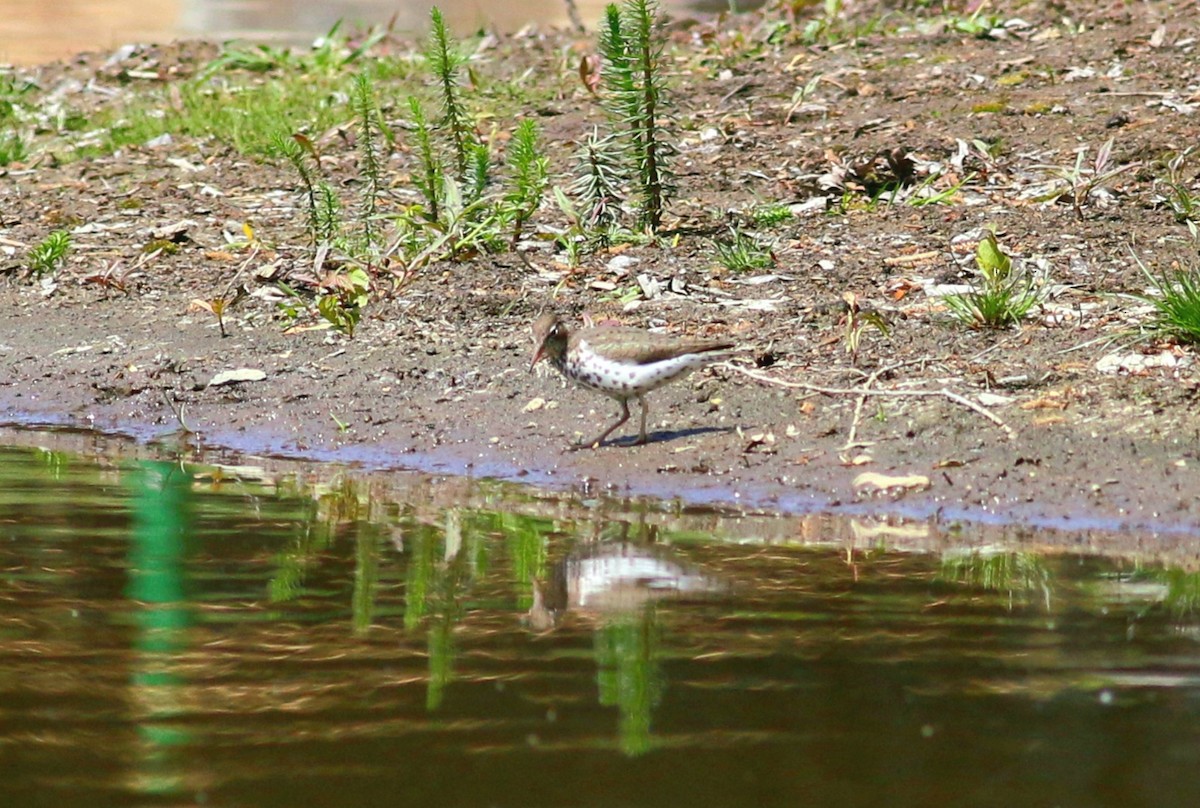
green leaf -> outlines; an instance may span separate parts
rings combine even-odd
[[[988,281],[1001,281],[1009,276],[1011,269],[1011,260],[999,247],[994,233],[988,232],[977,248],[976,261],[981,272]]]

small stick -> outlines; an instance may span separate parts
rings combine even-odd
[[[828,388],[801,382],[791,382],[774,378],[728,363],[722,363],[724,367],[730,368],[761,382],[789,388],[803,389],[827,395],[843,395],[897,397],[942,397],[970,409],[993,423],[1005,433],[1010,440],[1017,438],[1017,432],[1005,422],[985,407],[945,388],[937,390],[885,390],[862,388]]]
[[[576,32],[581,34],[587,31],[574,0],[565,0],[565,3],[568,17]]]
[[[186,424],[184,413],[186,402],[181,402],[177,408],[164,387],[161,391],[164,401],[170,409],[178,422],[183,433],[188,434],[194,434],[196,431]]]
[[[896,266],[922,262],[936,258],[940,252],[932,250],[923,252],[884,258],[883,263],[889,266]]]
[[[851,425],[846,443],[839,451],[847,451],[854,447],[857,435],[857,430],[861,420],[861,416],[863,408],[867,399],[867,395],[863,394],[858,397],[852,419]],[[865,390],[871,388],[881,374],[885,372],[889,368],[879,368],[870,374],[861,386]]]

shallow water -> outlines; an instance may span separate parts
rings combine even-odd
[[[560,497],[480,481],[414,477],[396,485],[332,468],[269,474],[257,468],[82,457],[30,448],[0,451],[0,805],[653,805],[1185,805],[1200,797],[1191,764],[1200,758],[1200,577],[1182,567],[1064,550],[1024,531],[989,538],[879,520],[870,524],[827,517],[788,519],[684,510],[671,504]]]

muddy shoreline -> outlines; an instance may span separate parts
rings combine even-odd
[[[481,255],[429,265],[400,289],[378,289],[353,338],[321,328],[313,309],[282,316],[275,284],[302,282],[310,262],[292,177],[285,167],[244,157],[218,139],[185,137],[60,164],[50,143],[0,176],[0,227],[7,280],[0,290],[0,420],[8,427],[44,425],[118,432],[148,443],[187,424],[201,444],[256,455],[502,479],[597,495],[641,496],[783,513],[890,513],[937,522],[1128,532],[1132,543],[1200,536],[1200,389],[1194,347],[1145,332],[1147,307],[1130,301],[1147,286],[1129,248],[1157,269],[1195,265],[1196,248],[1162,202],[1164,160],[1195,141],[1194,87],[1175,86],[1194,64],[1195,46],[1179,32],[1200,20],[1197,9],[1153,2],[1116,10],[1068,3],[1079,28],[1064,26],[1061,8],[1034,3],[997,39],[920,26],[822,46],[764,39],[762,20],[739,23],[755,57],[715,18],[674,30],[675,94],[681,126],[680,192],[665,239],[566,264],[549,237],[524,244],[524,255]],[[592,434],[613,415],[613,403],[529,369],[531,320],[549,308],[578,325],[584,312],[632,325],[737,341],[739,357],[651,395],[650,445],[630,447],[628,431],[596,451],[564,451],[579,434]],[[32,70],[41,93],[66,97],[83,111],[124,94],[159,91],[198,72],[217,47],[196,43],[89,56]],[[931,290],[970,278],[975,244],[990,229],[1018,263],[1045,272],[1051,292],[1030,318],[1007,330],[973,329],[953,320]],[[569,171],[574,140],[602,114],[556,54],[588,45],[567,32],[500,37],[480,54],[477,70],[520,76],[525,68],[553,72],[563,90],[538,110],[557,177]],[[815,179],[900,147],[925,165],[962,159],[960,143],[998,143],[992,162],[940,176],[943,184],[971,178],[947,204],[873,204],[852,189],[822,190]],[[732,273],[713,258],[726,220],[766,201],[795,206],[796,216],[761,235],[773,245],[774,267],[757,273]],[[1111,136],[1116,163],[1133,166],[1080,208],[1038,200],[1048,163],[1068,165],[1083,143],[1093,149]],[[27,248],[64,225],[73,232],[73,252],[50,284],[29,279],[22,262]],[[195,304],[236,283],[248,292],[226,318],[227,337]],[[890,324],[886,333],[867,329],[853,352],[846,348],[848,297]],[[397,146],[387,165],[399,197],[411,170],[411,151]],[[863,472],[919,481],[874,494],[854,484]],[[353,183],[354,150],[329,148],[331,175]],[[230,242],[246,221],[263,237],[254,254]],[[795,385],[891,391],[888,397],[822,393]],[[261,370],[260,380],[213,384],[223,371]],[[796,87],[820,76],[810,106],[794,106]],[[165,231],[178,248],[143,259]],[[115,266],[139,268],[113,284]]]

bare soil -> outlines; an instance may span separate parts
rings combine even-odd
[[[1148,308],[1129,296],[1149,287],[1131,252],[1155,272],[1196,265],[1196,242],[1163,201],[1167,158],[1197,144],[1200,80],[1195,3],[1033,3],[1021,5],[990,38],[931,24],[805,46],[795,34],[768,44],[763,19],[674,21],[672,97],[680,128],[679,191],[662,239],[566,265],[547,239],[508,253],[429,265],[395,291],[381,281],[353,338],[321,328],[313,311],[286,316],[269,293],[284,283],[311,297],[314,285],[294,178],[285,168],[249,160],[217,140],[182,139],[61,165],[44,152],[0,172],[0,264],[10,281],[0,286],[0,405],[6,423],[85,427],[174,442],[179,410],[196,441],[246,452],[516,479],[544,485],[798,512],[887,510],[928,518],[1184,533],[1200,532],[1196,348],[1145,335]],[[549,307],[578,323],[582,314],[678,333],[734,339],[744,347],[738,358],[650,395],[652,441],[630,446],[636,425],[599,450],[568,451],[573,439],[598,432],[617,407],[542,370],[530,374],[530,323]],[[562,31],[497,37],[476,59],[476,71],[549,77],[569,89],[537,111],[555,170],[568,171],[575,141],[603,114],[572,72],[592,40]],[[45,93],[75,93],[80,108],[187,79],[218,52],[208,43],[187,43],[89,56],[28,71]],[[1045,274],[1053,294],[1019,328],[974,329],[952,319],[935,288],[974,277],[973,250],[989,225],[1018,264]],[[774,268],[737,274],[718,265],[713,247],[730,220],[768,201],[797,205],[795,219],[759,231],[774,247]],[[1043,200],[1057,166],[1070,169],[1081,146],[1089,162],[1112,137],[1112,166],[1130,166],[1075,205]],[[73,230],[75,249],[51,284],[24,277],[24,251],[60,226]],[[914,160],[902,192],[873,205],[869,163],[886,175],[889,154]],[[888,333],[865,328],[856,354],[847,349],[848,294],[856,307],[885,317]],[[944,204],[909,205],[931,164],[947,167],[930,189],[968,182]],[[243,286],[222,336],[212,316],[189,305]],[[924,478],[882,493],[854,483],[863,472]],[[266,246],[256,252],[228,246],[246,221]],[[353,178],[354,150],[326,147],[337,173]],[[260,381],[209,384],[222,370],[263,370]],[[398,148],[387,165],[399,189],[413,156]],[[780,383],[892,392],[888,395],[825,394]],[[144,246],[165,236],[179,247],[145,262]],[[1198,194],[1195,160],[1184,163],[1180,182]],[[562,217],[548,200],[538,225],[562,226]],[[978,140],[995,148],[992,158],[959,148]],[[860,23],[882,13],[869,3],[853,10]],[[996,420],[947,396],[945,390],[986,409]],[[797,104],[796,91],[820,75],[812,92]]]

